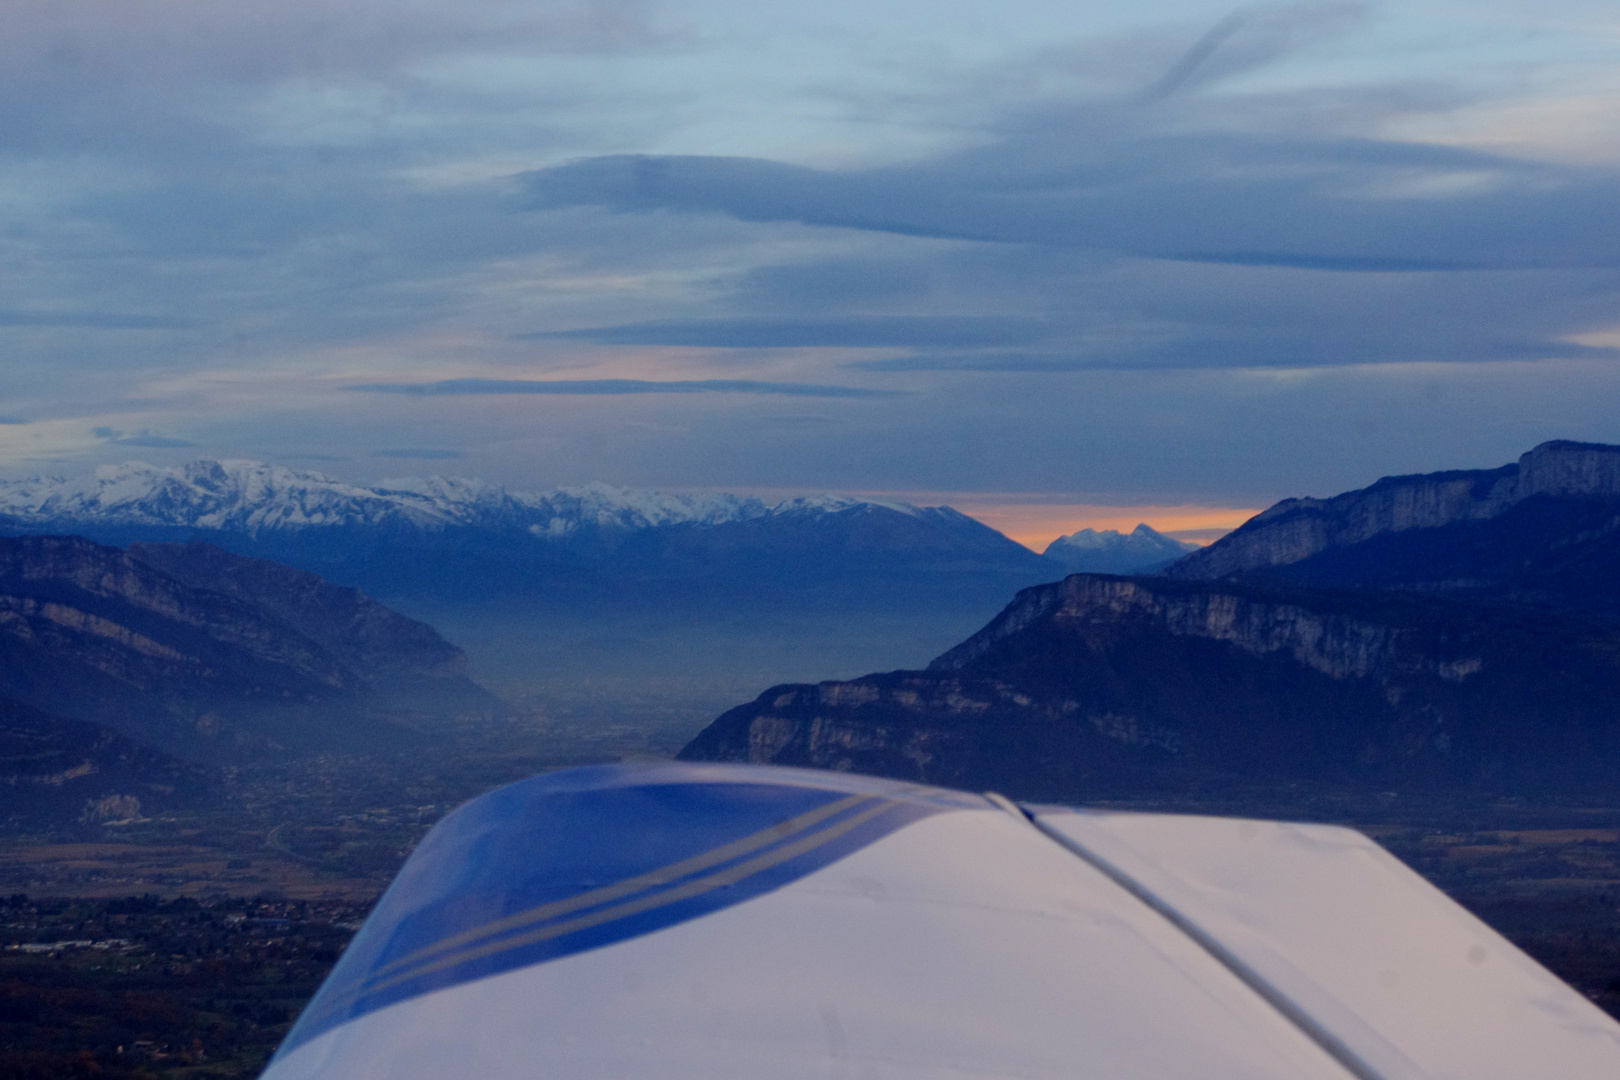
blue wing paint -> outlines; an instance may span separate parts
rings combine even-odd
[[[670,765],[650,767],[606,766],[538,777],[483,795],[446,817],[419,846],[278,1051],[278,1058],[342,1023],[417,995],[646,934],[770,892],[845,856],[920,818],[944,811],[986,806],[975,796],[854,777],[794,770]]]

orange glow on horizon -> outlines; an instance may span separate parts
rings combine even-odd
[[[1056,538],[1087,528],[1128,533],[1141,522],[1160,532],[1194,543],[1209,544],[1261,511],[1256,508],[1237,508],[1184,505],[1147,505],[1119,506],[1088,504],[1006,503],[962,499],[949,502],[954,508],[978,520],[1039,553]]]
[[[754,495],[769,501],[833,492],[854,497],[900,501],[920,506],[948,506],[981,522],[1040,554],[1056,538],[1089,528],[1127,533],[1143,522],[1163,534],[1205,546],[1241,525],[1265,508],[1212,506],[1205,504],[1100,504],[1063,501],[1062,495],[968,491],[872,489],[728,487],[723,490]],[[715,488],[664,488],[659,490],[687,492],[711,491]]]

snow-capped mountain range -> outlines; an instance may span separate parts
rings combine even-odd
[[[433,477],[360,484],[271,463],[204,460],[173,469],[137,463],[103,466],[82,477],[0,481],[0,536],[73,534],[136,552],[154,550],[140,545],[205,543],[234,554],[279,562],[361,591],[409,617],[429,623],[467,650],[475,670],[521,692],[547,686],[570,695],[611,682],[637,702],[708,686],[738,685],[918,663],[974,630],[1023,588],[1062,578],[1066,569],[958,510],[831,495],[773,501],[737,494],[673,494],[591,485],[528,493],[474,480]],[[658,693],[645,698],[638,679],[652,679]]]
[[[672,494],[592,484],[537,493],[517,492],[477,480],[437,477],[388,480],[370,487],[283,466],[244,460],[199,461],[174,469],[134,462],[101,466],[83,478],[38,477],[0,482],[0,515],[22,525],[83,523],[199,529],[257,536],[267,532],[338,527],[402,528],[432,532],[454,527],[522,529],[540,538],[562,538],[586,526],[608,529],[635,530],[682,524],[714,525],[781,516],[835,513],[863,506],[881,506],[910,516],[926,512],[916,506],[831,495],[795,498],[772,504],[755,497],[733,494]]]
[[[0,481],[0,534],[75,534],[118,547],[139,542],[205,542],[245,555],[282,562],[382,598],[410,614],[413,601],[562,603],[585,608],[606,603],[685,605],[772,596],[827,605],[866,603],[873,588],[952,591],[979,588],[995,596],[1060,575],[1062,569],[967,515],[949,509],[826,495],[772,502],[741,494],[670,494],[593,484],[529,494],[476,480],[432,477],[359,484],[273,463],[201,460],[175,469],[136,463],[101,466],[85,477]]]

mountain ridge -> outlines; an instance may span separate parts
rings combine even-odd
[[[993,619],[922,669],[881,672],[846,681],[781,685],[723,714],[682,751],[683,756],[851,769],[1057,800],[1282,786],[1300,790],[1421,791],[1468,796],[1604,799],[1620,782],[1620,531],[1620,446],[1551,441],[1502,468],[1395,477],[1329,499],[1284,501],[1155,577],[1081,574],[1023,590]]]
[[[314,752],[325,748],[413,741],[417,736],[394,694],[417,683],[437,689],[439,700],[424,702],[428,713],[456,700],[465,708],[489,707],[494,699],[460,674],[465,657],[433,632],[346,590],[317,587],[299,572],[215,550],[189,552],[212,561],[187,580],[124,551],[72,535],[0,539],[0,696],[66,719],[103,724],[146,746],[197,759],[228,759],[242,754]],[[209,589],[194,582],[234,576],[236,588]],[[268,605],[253,595],[255,582],[283,595]],[[376,664],[377,657],[398,650],[399,641],[408,645],[393,666]],[[187,558],[185,550],[158,552],[173,566]],[[305,595],[284,595],[288,581],[304,585]]]
[[[1496,468],[1384,477],[1369,486],[1324,499],[1296,498],[1281,501],[1205,548],[1192,553],[1164,571],[1167,576],[1181,578],[1217,578],[1293,565],[1334,549],[1369,542],[1385,535],[1495,519],[1535,496],[1566,500],[1620,500],[1620,446],[1557,440],[1539,444],[1515,463]]]
[[[912,552],[926,571],[933,559],[967,557],[994,573],[1058,576],[1062,569],[956,509],[836,495],[802,496],[769,503],[756,497],[725,493],[677,495],[594,484],[539,493],[515,492],[479,481],[437,477],[390,481],[371,487],[256,461],[202,462],[164,469],[137,463],[98,467],[88,478],[0,481],[0,530],[15,534],[76,533],[106,543],[209,541],[241,554],[275,559],[377,594],[398,585],[408,594],[409,566],[443,574],[444,566],[423,568],[423,550],[477,577],[480,560],[506,564],[505,578],[562,575],[581,580],[595,573],[687,577],[708,551],[803,557],[817,550],[824,561],[856,555],[882,558],[891,569]],[[391,580],[379,577],[377,563],[405,554]]]
[[[254,461],[204,459],[173,469],[136,462],[98,466],[88,477],[75,480],[42,476],[0,482],[0,514],[20,524],[75,522],[239,531],[253,536],[266,531],[345,526],[402,527],[427,531],[460,526],[522,529],[539,538],[559,538],[583,527],[637,529],[679,524],[720,524],[774,516],[837,511],[870,504],[913,515],[926,509],[903,502],[827,494],[793,497],[772,504],[756,497],[726,493],[680,495],[594,483],[539,492],[519,492],[481,481],[436,476],[387,480],[373,486],[347,482],[323,474]]]
[[[1314,785],[1524,796],[1595,796],[1620,781],[1620,721],[1609,704],[1620,691],[1620,630],[1555,618],[1519,617],[1504,627],[1499,610],[1443,598],[1250,583],[1074,575],[1061,582],[1024,590],[993,623],[921,670],[876,673],[849,681],[780,685],[722,715],[681,751],[682,759],[742,761],[853,770],[933,783],[1009,791],[1026,798],[1070,800],[1262,786]],[[1549,682],[1567,689],[1549,696]]]

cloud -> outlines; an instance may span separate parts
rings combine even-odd
[[[349,390],[419,396],[476,395],[607,395],[734,393],[816,398],[866,398],[894,396],[899,392],[846,386],[745,380],[643,380],[621,379],[571,380],[509,380],[468,378],[422,383],[377,383],[350,385]]]
[[[786,311],[798,310],[800,321],[827,321],[827,312],[845,312],[845,320],[862,312],[882,312],[923,304],[939,285],[942,253],[929,260],[894,258],[875,251],[864,258],[825,257],[812,262],[754,266],[736,279],[730,299],[745,308],[758,308],[775,312],[779,321]],[[1011,318],[982,319],[980,324],[988,329],[991,322],[1010,323]],[[950,317],[961,327],[972,317],[959,315]],[[865,316],[870,324],[893,320]]]
[[[0,171],[10,411],[79,419],[0,427],[5,460],[120,456],[118,439],[179,441],[165,423],[221,454],[382,462],[372,455],[455,446],[501,480],[685,485],[1159,487],[1191,484],[1322,493],[1385,471],[1506,459],[1542,437],[1615,438],[1620,365],[1586,333],[1613,325],[1620,307],[1620,183],[1615,172],[1445,145],[1466,110],[1475,147],[1505,104],[1577,91],[1609,103],[1609,77],[1581,73],[1606,40],[1559,31],[1524,41],[1478,17],[1386,5],[1361,37],[1355,5],[1205,7],[1153,10],[1106,4],[1085,18],[1033,0],[970,32],[963,8],[874,10],[853,38],[837,7],[506,0],[460,7],[445,0],[168,0],[18,0],[0,45]],[[688,354],[638,349],[634,380],[571,379],[619,345],[708,349],[697,379]],[[494,395],[597,395],[591,408],[496,409]],[[332,393],[332,373],[366,371],[365,396]],[[538,373],[536,379],[428,380],[449,371]],[[1596,120],[1566,142],[1614,140]],[[835,405],[897,392],[876,408]],[[92,442],[90,423],[120,427]]]
[[[145,429],[128,435],[112,427],[99,426],[92,429],[92,433],[95,437],[117,445],[150,448],[174,448],[195,447],[196,443],[186,440],[168,436]]]
[[[605,344],[749,348],[820,347],[846,348],[945,345],[1005,345],[1038,341],[1052,336],[1052,329],[1039,320],[1012,317],[934,316],[890,316],[885,317],[802,319],[743,318],[633,324],[517,335],[523,339],[573,339]]]
[[[752,159],[663,156],[603,156],[532,173],[526,179],[537,209],[596,204],[618,212],[716,212],[749,221],[781,221],[927,237],[1074,247],[1156,259],[1351,271],[1442,270],[1620,266],[1620,176],[1596,170],[1539,165],[1473,151],[1375,140],[1224,132],[1152,133],[1083,114],[1005,135],[996,145],[907,166],[840,172]],[[1477,180],[1449,195],[1444,180],[1459,173]],[[1059,162],[1048,140],[1060,142],[1073,153]]]
[[[1424,362],[1501,362],[1551,359],[1620,358],[1620,347],[1590,346],[1571,342],[1475,338],[1444,342],[1336,339],[1330,342],[1280,331],[1267,335],[1234,336],[1222,342],[1210,334],[1176,342],[1109,343],[1084,350],[1044,354],[988,351],[951,354],[925,353],[845,362],[842,366],[852,370],[889,373],[914,372],[1060,373],[1093,370],[1265,368],[1290,368]]]
[[[757,158],[610,154],[525,174],[530,203],[543,216],[587,207],[666,228],[684,219],[695,233],[723,222],[806,226],[869,257],[840,254],[749,267],[707,305],[721,316],[606,325],[551,335],[599,342],[733,347],[896,348],[906,355],[841,359],[846,370],[1030,373],[1080,370],[1287,367],[1610,357],[1569,341],[1610,322],[1620,289],[1620,171],[1533,161],[1469,148],[1378,137],[1392,116],[1455,107],[1459,96],[1431,84],[1213,94],[1212,84],[1356,21],[1360,7],[1330,6],[1251,9],[1216,27],[1146,92],[1026,104],[991,120],[983,144],[886,166],[830,168]]]
[[[388,458],[430,460],[444,460],[457,459],[463,456],[462,452],[439,449],[410,449],[389,449],[372,451],[372,457]]]
[[[1184,53],[1139,98],[1149,103],[1192,88],[1207,86],[1239,72],[1248,71],[1293,52],[1315,39],[1337,36],[1367,17],[1367,5],[1356,3],[1261,4],[1239,9],[1220,19]]]
[[[143,432],[110,440],[119,445],[152,448],[171,448],[194,447],[199,444],[187,440],[150,433]]]
[[[95,312],[60,312],[17,310],[0,310],[0,326],[26,327],[30,326],[49,327],[72,327],[115,330],[126,329],[187,329],[202,325],[197,320],[179,317]]]
[[[248,0],[170,0],[159,7],[108,0],[13,0],[7,6],[7,33],[0,45],[0,102],[7,105],[0,127],[13,144],[61,143],[93,132],[118,144],[137,136],[166,137],[227,129],[229,112],[256,91],[271,86],[293,94],[323,84],[354,111],[367,111],[367,91],[379,84],[408,84],[411,68],[457,55],[611,54],[657,46],[669,36],[654,27],[637,0],[489,2],[471,7],[432,0],[384,4],[363,0],[285,0],[268,6]],[[119,119],[137,121],[119,139]]]

